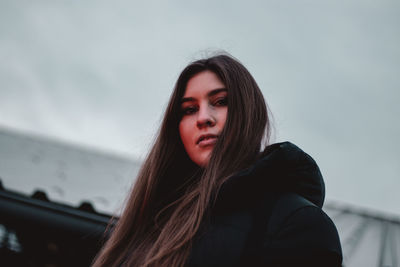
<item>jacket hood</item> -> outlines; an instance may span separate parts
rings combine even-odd
[[[233,204],[240,206],[250,202],[257,201],[269,193],[295,193],[300,195],[321,208],[323,204],[325,195],[325,187],[322,175],[316,163],[310,156],[295,145],[289,142],[283,142],[274,144],[267,147],[256,162],[250,167],[239,172],[231,177],[223,184],[217,196],[216,205],[219,206],[225,203],[230,206]]]

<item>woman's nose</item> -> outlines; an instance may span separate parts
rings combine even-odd
[[[197,127],[200,128],[207,127],[211,127],[215,125],[216,121],[215,116],[213,116],[212,110],[208,107],[202,107],[204,108],[200,108],[198,112],[197,123]]]

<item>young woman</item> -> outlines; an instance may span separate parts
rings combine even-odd
[[[268,111],[261,92],[254,79],[244,66],[229,55],[218,55],[191,63],[180,74],[171,97],[157,138],[139,173],[125,209],[108,240],[94,262],[93,266],[341,266],[342,257],[339,238],[334,224],[321,209],[324,198],[324,184],[318,167],[311,157],[290,142],[268,145],[271,128],[269,122]]]

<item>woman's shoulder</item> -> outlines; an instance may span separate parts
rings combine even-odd
[[[322,209],[300,195],[293,193],[289,193],[280,195],[270,213],[268,223],[263,231],[262,247],[264,251],[269,252],[264,254],[263,262],[273,265],[278,263],[282,266],[301,263],[311,266],[341,266],[342,258],[342,252],[338,233],[334,224],[327,214]]]
[[[233,202],[238,205],[244,202],[248,202],[250,206],[255,202],[259,201],[266,195],[277,192],[291,192],[296,193],[307,199],[318,206],[322,207],[325,195],[325,185],[320,171],[317,164],[310,156],[295,145],[289,142],[283,142],[274,144],[267,147],[257,160],[249,167],[237,173],[228,179],[222,187],[218,195],[219,199],[230,204]],[[238,195],[244,197],[237,198]]]

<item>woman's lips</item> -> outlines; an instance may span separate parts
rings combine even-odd
[[[204,147],[214,145],[216,143],[217,139],[217,137],[215,136],[210,137],[212,136],[208,137],[207,137],[201,140],[198,144],[200,147]]]

